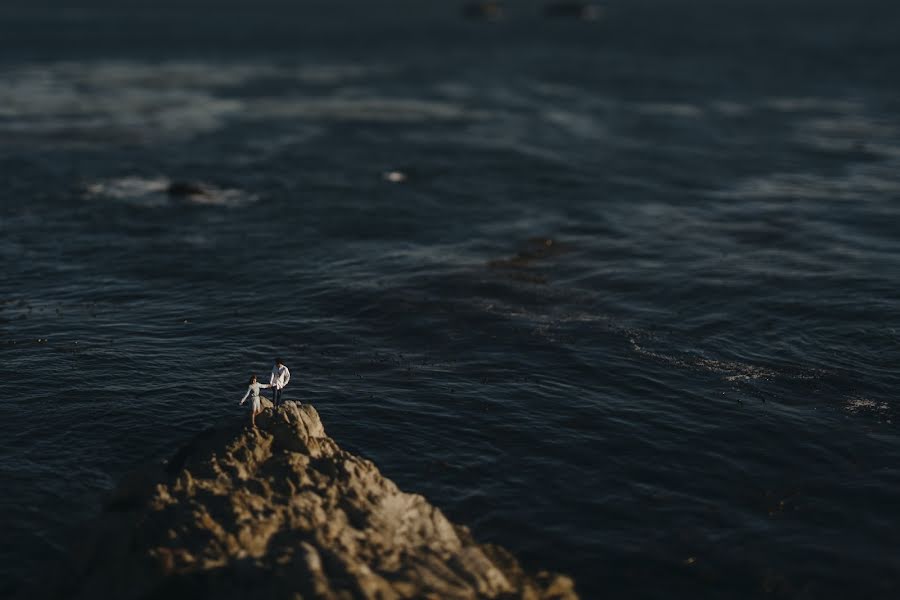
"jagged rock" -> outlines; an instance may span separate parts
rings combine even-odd
[[[545,572],[533,576],[525,573],[513,556],[500,547],[475,543],[467,528],[452,523],[422,496],[401,491],[369,461],[344,451],[327,435],[314,407],[287,402],[277,409],[268,408],[257,417],[258,429],[253,430],[244,419],[202,432],[164,464],[140,471],[121,483],[101,515],[48,590],[27,595],[70,599],[277,598],[306,599],[424,599],[519,598],[524,600],[577,599],[571,578]]]
[[[187,181],[173,181],[167,186],[166,191],[170,196],[178,197],[191,196],[206,196],[210,194],[210,191],[208,187],[199,183]]]

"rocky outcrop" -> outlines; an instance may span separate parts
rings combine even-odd
[[[289,402],[275,410],[268,408],[258,418],[256,431],[244,419],[206,431],[176,453],[168,462],[135,474],[120,486],[85,540],[78,543],[69,563],[44,596],[77,599],[267,598],[314,599],[462,599],[479,598],[576,599],[572,579],[544,572],[527,575],[511,554],[499,547],[475,542],[466,528],[452,523],[422,496],[403,492],[370,462],[341,449],[326,433],[314,407]]]

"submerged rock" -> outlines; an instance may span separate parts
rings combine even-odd
[[[488,266],[494,268],[504,268],[525,267],[541,260],[558,256],[568,251],[568,246],[564,245],[549,237],[536,237],[528,239],[524,246],[514,257],[506,259],[497,259],[489,261]]]
[[[544,15],[547,17],[564,17],[573,18],[590,21],[598,19],[602,14],[602,9],[595,5],[587,2],[577,1],[567,1],[550,2],[544,6]]]
[[[174,181],[168,184],[166,191],[169,195],[174,197],[193,196],[209,196],[211,192],[209,188],[203,184],[189,181]]]
[[[467,528],[452,523],[422,496],[403,492],[371,462],[343,450],[327,435],[314,407],[289,402],[275,410],[269,408],[257,417],[258,430],[248,427],[245,418],[201,433],[166,463],[140,471],[121,484],[88,535],[79,543],[50,589],[29,596],[78,599],[116,598],[127,599],[171,598],[414,599],[518,598],[532,600],[577,598],[571,578],[551,573],[526,574],[512,555],[500,547],[475,542]]]
[[[502,2],[489,0],[487,1],[475,1],[464,4],[462,8],[462,13],[465,18],[476,20],[498,20],[502,19],[504,15],[504,11]]]

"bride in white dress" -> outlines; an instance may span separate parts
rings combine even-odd
[[[240,402],[240,406],[244,404],[248,397],[251,397],[251,422],[254,428],[256,427],[255,420],[255,416],[261,412],[262,412],[262,408],[260,396],[260,389],[269,388],[273,386],[259,383],[255,374],[253,374],[250,379],[247,391]]]

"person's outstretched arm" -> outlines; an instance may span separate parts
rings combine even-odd
[[[250,394],[252,389],[249,385],[247,391],[242,399],[239,404],[239,405],[243,405]]]
[[[261,384],[260,382],[259,387],[265,389],[273,387],[271,384]]]

